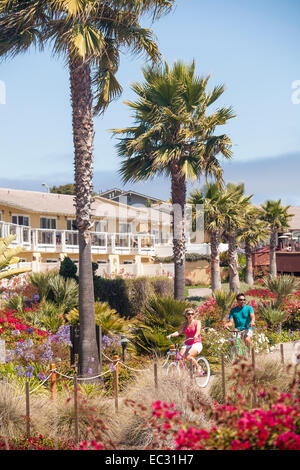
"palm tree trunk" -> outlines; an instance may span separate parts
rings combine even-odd
[[[252,253],[252,249],[247,239],[245,242],[245,251],[246,263],[245,282],[250,285],[253,285],[254,283],[253,272]]]
[[[277,273],[276,254],[276,231],[272,231],[270,237],[270,276],[275,278],[276,276],[277,278]]]
[[[91,82],[89,65],[74,57],[70,53],[69,62],[73,126],[73,138],[75,154],[75,190],[76,220],[79,233],[79,311],[80,333],[79,356],[79,373],[84,376],[99,374],[99,362],[96,338],[93,281],[91,250],[91,237],[90,233],[91,227],[92,182],[93,160],[93,139],[94,135],[93,126]]]
[[[186,191],[186,183],[185,176],[182,175],[178,167],[175,164],[172,169],[172,176],[171,189],[172,195],[173,215],[172,219],[173,237],[174,272],[174,298],[180,300],[184,300],[185,282],[185,213]]]
[[[219,290],[221,290],[221,284],[220,265],[219,244],[219,240],[220,234],[218,230],[211,232],[210,242],[211,246],[211,285],[212,291]]]
[[[237,245],[236,238],[235,234],[228,234],[228,251],[229,273],[229,283],[230,289],[232,292],[239,293],[240,291],[240,284],[238,270],[238,266]]]

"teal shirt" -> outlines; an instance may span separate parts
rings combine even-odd
[[[229,316],[229,319],[233,318],[235,327],[236,328],[240,330],[248,329],[252,329],[254,328],[250,327],[251,319],[250,314],[255,312],[254,311],[251,305],[245,305],[241,308],[237,306],[231,309]]]

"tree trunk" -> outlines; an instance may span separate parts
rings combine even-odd
[[[174,281],[174,298],[182,301],[185,297],[184,293],[185,289],[185,213],[186,191],[186,183],[185,176],[181,174],[179,169],[175,164],[172,169],[172,178],[171,187],[172,195],[173,215],[172,219],[173,239],[174,270],[175,274]]]
[[[240,291],[240,284],[238,270],[238,265],[237,246],[235,234],[228,234],[228,251],[229,273],[229,281],[230,291],[237,293],[241,292]]]
[[[273,277],[277,277],[277,273],[276,254],[276,231],[272,231],[270,237],[270,276]]]
[[[245,282],[250,285],[254,285],[253,271],[252,254],[252,250],[250,245],[248,241],[246,239],[245,246],[246,268],[245,277]]]
[[[69,62],[72,108],[73,137],[75,156],[75,193],[76,221],[79,234],[79,311],[80,333],[79,356],[79,373],[83,376],[93,376],[99,374],[99,362],[96,338],[93,281],[91,250],[91,214],[92,192],[93,150],[93,140],[94,136],[93,125],[92,99],[90,69],[89,65],[74,57],[70,53]]]
[[[212,291],[219,290],[221,290],[221,281],[220,266],[219,243],[219,239],[220,235],[218,230],[211,232],[210,242],[211,246],[211,285]]]

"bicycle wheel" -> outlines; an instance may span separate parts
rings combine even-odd
[[[242,346],[240,344],[237,346],[233,346],[230,353],[230,362],[233,363],[239,359],[242,359],[247,360],[249,357],[249,351],[247,346],[246,345]]]
[[[210,379],[210,377],[211,373],[209,364],[206,358],[201,356],[200,357],[196,359],[198,364],[201,368],[203,375],[199,376],[198,374],[197,376],[197,370],[195,366],[193,368],[193,373],[195,382],[198,386],[202,388],[206,387]]]
[[[179,364],[176,362],[172,362],[168,365],[167,370],[167,376],[171,378],[178,378],[180,375],[180,371]]]
[[[233,363],[237,360],[240,354],[240,352],[239,348],[236,347],[238,346],[234,346],[231,348],[230,355],[230,362]]]
[[[243,359],[248,360],[250,357],[250,352],[248,347],[245,343],[242,348],[242,355]]]

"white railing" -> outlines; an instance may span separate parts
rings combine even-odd
[[[97,254],[105,254],[109,253],[122,254],[149,254],[153,255],[155,251],[155,235],[124,233],[91,232],[92,253]],[[79,240],[78,231],[47,229],[31,229],[31,243],[33,251],[44,252],[56,252],[79,253]]]
[[[0,238],[6,237],[10,235],[15,235],[16,237],[12,244],[10,245],[14,246],[23,246],[27,250],[31,250],[31,228],[27,226],[19,225],[6,222],[0,221]]]

